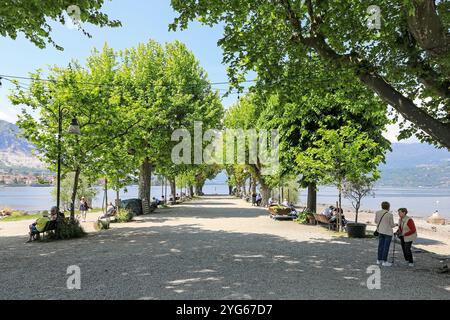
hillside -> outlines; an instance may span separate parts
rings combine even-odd
[[[445,149],[438,149],[431,145],[418,143],[405,144],[399,143],[394,143],[392,146],[393,151],[388,153],[386,165],[381,165],[380,168],[397,169],[411,168],[423,166],[438,166],[450,161],[450,152]]]
[[[32,153],[33,145],[24,139],[18,137],[19,130],[16,125],[10,123],[2,120],[0,120],[0,170],[16,172],[42,171],[45,167]]]
[[[385,186],[414,187],[422,186],[433,187],[450,187],[450,152],[445,149],[438,149],[430,145],[418,143],[408,144],[402,144],[396,143],[392,145],[392,152],[388,153],[386,159],[386,164],[380,165],[381,178],[378,184]]]

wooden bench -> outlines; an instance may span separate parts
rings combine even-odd
[[[48,221],[45,226],[43,230],[38,232],[34,233],[32,238],[33,240],[44,240],[47,233],[47,238],[50,231],[56,231],[57,225],[57,223],[53,221]],[[42,235],[42,239],[41,239],[41,235]]]
[[[331,229],[332,225],[329,220],[330,220],[327,216],[320,214],[318,214],[314,213],[313,215],[316,222],[316,224],[322,224],[327,225],[329,229]]]
[[[291,213],[291,209],[287,207],[281,208],[276,209],[274,208],[279,206],[278,205],[268,206],[268,210],[270,214],[270,218],[274,219],[275,220],[294,220],[295,218],[289,213]]]

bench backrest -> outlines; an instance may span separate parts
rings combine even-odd
[[[317,221],[325,223],[329,223],[329,221],[328,217],[325,216],[320,214],[314,214],[314,217]]]

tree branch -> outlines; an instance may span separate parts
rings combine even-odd
[[[304,38],[295,35],[302,32],[297,23],[292,23],[293,19],[289,19],[295,32],[291,40],[315,49],[320,56],[330,61],[336,65],[349,68],[354,69],[360,81],[377,94],[384,101],[389,104],[406,119],[414,123],[417,127],[425,132],[442,145],[450,149],[450,124],[444,123],[434,118],[420,108],[411,100],[403,95],[383,79],[377,72],[375,67],[371,65],[368,61],[360,57],[355,53],[343,55],[336,53],[326,42],[324,36],[316,32],[315,34],[308,38]],[[291,7],[286,5],[290,3],[286,0],[280,0],[287,12],[288,17],[295,17],[295,13],[293,12]]]
[[[409,30],[414,37],[420,47],[427,51],[431,56],[441,56],[443,57],[449,54],[450,48],[450,37],[444,27],[436,9],[435,0],[413,0],[414,11],[414,15],[408,15],[407,21]]]

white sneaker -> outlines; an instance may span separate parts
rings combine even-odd
[[[376,264],[378,265],[382,264],[382,261],[378,260],[377,260]]]
[[[409,268],[410,267],[414,267],[415,266],[414,263],[408,263]]]
[[[392,266],[392,263],[388,262],[386,262],[386,261],[382,263],[382,267],[383,266],[389,267]]]

